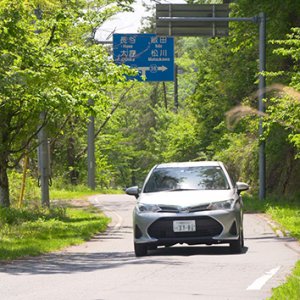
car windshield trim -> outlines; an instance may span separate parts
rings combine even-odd
[[[176,188],[174,189],[168,190],[172,192],[177,191],[193,191],[198,190],[200,189],[190,188]]]

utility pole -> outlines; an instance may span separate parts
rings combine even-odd
[[[38,149],[38,156],[39,174],[40,172],[39,180],[41,191],[42,205],[50,208],[49,186],[50,173],[49,154],[49,149],[48,138],[46,130],[44,126],[46,115],[44,111],[40,113],[40,122],[42,127],[39,132],[38,135],[39,144]]]
[[[39,182],[41,189],[41,198],[43,206],[50,207],[49,187],[50,175],[49,151],[48,138],[47,132],[45,126],[46,112],[42,111],[40,114],[40,125],[41,127],[38,134],[38,144],[39,142],[38,151],[38,155],[39,177]],[[38,7],[34,12],[38,20],[42,20],[42,10]],[[40,34],[39,29],[35,33]]]
[[[89,118],[88,129],[88,158],[87,156],[88,164],[88,186],[93,190],[95,190],[95,163],[95,120],[94,116],[91,115]],[[89,105],[91,106],[95,105],[93,100],[89,100]]]
[[[259,16],[259,112],[264,114],[265,110],[265,106],[264,102],[266,85],[264,72],[266,71],[266,18],[265,13],[260,13]],[[261,200],[265,199],[266,193],[265,188],[266,182],[265,177],[266,179],[265,173],[266,169],[265,150],[265,142],[263,139],[263,118],[264,117],[260,116],[259,125],[259,137],[260,139],[259,150],[259,199]]]
[[[87,135],[87,141],[88,145],[87,156],[88,177],[88,187],[93,190],[95,190],[96,186],[95,177],[96,168],[95,155],[95,117],[92,115],[90,115],[88,124]],[[112,44],[112,41],[96,41],[97,44]],[[94,106],[94,101],[91,99],[89,99],[88,103],[90,107]]]

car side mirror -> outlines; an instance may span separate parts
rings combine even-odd
[[[126,194],[133,196],[136,196],[134,197],[138,198],[140,191],[139,187],[137,186],[132,186],[134,187],[130,187],[125,190]]]
[[[243,191],[245,191],[249,189],[249,185],[243,182],[236,182],[236,185],[238,193],[239,194]]]

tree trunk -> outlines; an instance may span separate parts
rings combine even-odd
[[[164,81],[163,83],[163,87],[164,101],[165,109],[168,110],[167,94],[167,92],[166,84]]]
[[[294,161],[295,153],[293,148],[290,148],[287,154],[286,158],[286,162],[285,166],[286,171],[284,177],[283,184],[283,188],[282,192],[284,195],[288,194],[288,187],[290,183],[293,172],[293,170],[295,163]]]
[[[79,172],[76,169],[76,162],[75,143],[75,139],[72,137],[71,136],[68,140],[67,154],[68,166],[70,169],[69,176],[71,185],[77,185],[78,183]]]
[[[2,157],[0,160],[0,206],[4,207],[8,207],[10,206],[9,191],[9,184],[7,172],[7,159]]]

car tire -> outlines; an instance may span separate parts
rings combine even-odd
[[[136,258],[137,257],[139,257],[147,255],[147,245],[143,244],[140,244],[134,243],[134,249]]]
[[[239,238],[237,240],[230,242],[230,247],[231,253],[233,253],[237,254],[242,253],[244,246],[244,241],[243,230],[240,230]]]

